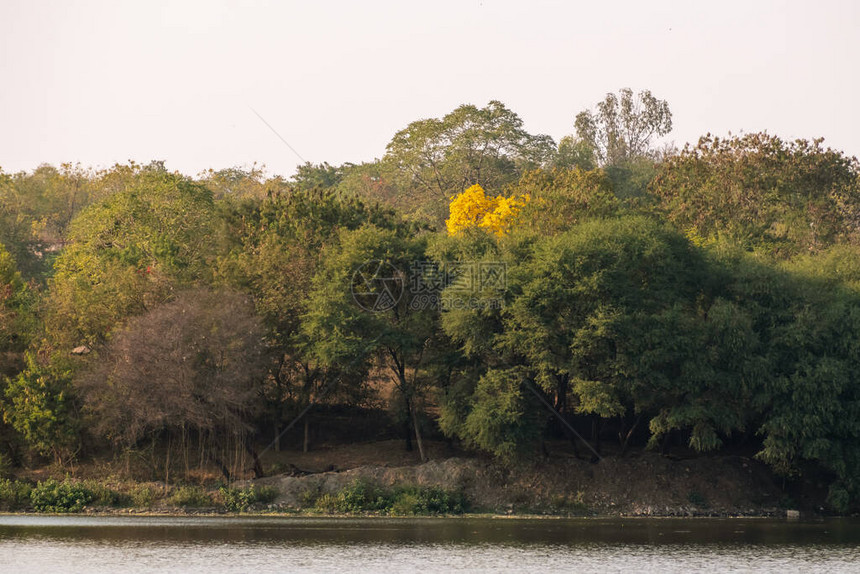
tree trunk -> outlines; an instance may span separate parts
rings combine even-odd
[[[405,448],[407,452],[413,452],[412,435],[412,430],[410,429],[411,407],[410,402],[408,397],[404,395],[405,406],[406,410],[406,417],[404,421]]]
[[[666,432],[661,443],[661,455],[665,456],[669,454],[671,438],[671,430]]]
[[[642,415],[640,413],[636,418],[631,426],[626,433],[618,433],[621,440],[621,456],[624,456],[626,453],[629,445],[629,441],[641,420]],[[623,416],[622,418],[622,425],[623,423]]]
[[[566,375],[559,375],[556,377],[557,383],[555,408],[560,414],[564,414],[567,410],[567,397],[569,385],[569,377]]]
[[[309,416],[305,415],[304,421],[303,444],[303,453],[307,453],[309,450]]]
[[[600,434],[600,418],[598,415],[594,415],[592,426],[592,442],[594,443],[595,451],[599,454],[601,453]]]
[[[254,474],[254,478],[261,478],[265,476],[261,461],[260,460],[257,453],[252,444],[250,439],[245,439],[245,447],[247,451],[252,457],[253,461],[253,465],[252,469]]]
[[[169,477],[170,457],[170,453],[171,441],[169,433],[168,438],[166,450],[165,467],[165,485],[169,484]]]
[[[419,455],[422,462],[426,462],[428,460],[425,453],[423,442],[420,432],[418,421],[414,408],[412,410],[411,416],[413,423],[416,439],[419,451]]]

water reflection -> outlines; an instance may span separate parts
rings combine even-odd
[[[673,572],[706,571],[731,572],[853,572],[860,568],[860,522],[849,520],[803,522],[745,519],[708,520],[640,519],[621,520],[399,519],[231,518],[92,517],[0,516],[0,572],[203,572],[211,574],[226,572],[427,572],[450,571],[488,572],[653,571]]]

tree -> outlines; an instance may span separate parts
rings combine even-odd
[[[55,461],[61,464],[68,462],[74,457],[79,447],[80,422],[78,413],[79,407],[72,385],[72,371],[67,360],[59,358],[49,363],[42,363],[29,353],[26,357],[26,368],[6,383],[2,408],[4,421],[16,430],[27,445],[39,454],[52,456]]]
[[[613,191],[612,183],[604,170],[585,171],[579,168],[565,169],[555,168],[551,170],[534,170],[523,175],[519,182],[508,189],[513,194],[532,198],[524,207],[519,217],[520,226],[527,226],[548,235],[555,235],[590,219],[611,219],[625,212],[624,206]]]
[[[103,341],[113,326],[170,298],[174,288],[208,280],[210,273],[213,243],[212,225],[213,205],[211,191],[180,175],[150,168],[134,174],[124,189],[89,207],[73,221],[70,234],[71,244],[63,250],[55,265],[56,272],[50,283],[46,325],[50,344],[65,351],[83,344],[92,346]]]
[[[384,161],[392,166],[396,172],[401,193],[410,193],[410,208],[418,209],[434,223],[442,224],[447,203],[451,196],[476,183],[487,189],[502,189],[505,184],[515,181],[523,171],[544,165],[555,153],[555,144],[549,136],[530,134],[524,130],[522,119],[495,99],[482,109],[472,105],[462,105],[440,119],[429,119],[413,122],[396,134],[388,145]]]
[[[576,136],[569,135],[562,138],[559,143],[556,153],[551,163],[553,168],[560,169],[573,169],[577,168],[588,171],[596,168],[595,157],[595,150],[588,142]]]
[[[20,271],[28,280],[34,278],[43,281],[50,272],[53,256],[66,242],[69,225],[74,216],[90,203],[93,173],[76,165],[64,164],[57,168],[43,163],[31,173],[21,172],[11,175],[0,173],[0,240],[15,257]]]
[[[336,191],[314,188],[290,190],[272,195],[237,217],[226,215],[236,223],[226,234],[235,242],[219,260],[218,281],[247,292],[253,296],[256,308],[270,329],[279,358],[265,389],[265,397],[276,437],[280,436],[280,426],[300,413],[313,401],[360,398],[367,395],[364,364],[359,362],[354,369],[342,369],[340,365],[324,365],[306,351],[307,342],[301,332],[301,317],[308,309],[311,281],[321,264],[323,250],[336,243],[339,231],[354,229],[370,222],[385,228],[396,228],[400,223],[390,210],[367,206],[358,198],[342,198]],[[308,418],[305,414],[305,445],[308,445]]]
[[[187,465],[189,434],[197,439],[201,449],[208,445],[210,455],[228,479],[243,469],[244,456],[239,456],[248,446],[246,440],[251,429],[248,422],[258,403],[266,362],[265,331],[248,298],[232,292],[197,289],[184,292],[171,301],[131,319],[111,339],[98,358],[77,381],[89,413],[94,417],[96,429],[121,445],[132,447],[146,437],[168,439],[167,458],[170,454],[170,441],[180,442]]]
[[[712,302],[707,262],[682,236],[640,217],[588,221],[554,237],[539,239],[530,233],[515,234],[502,245],[502,258],[507,264],[508,283],[503,306],[495,311],[479,308],[446,310],[443,314],[443,328],[473,358],[488,367],[472,390],[443,405],[444,428],[468,441],[516,452],[509,440],[536,436],[519,432],[504,439],[492,428],[480,429],[475,421],[492,419],[486,416],[472,417],[473,412],[495,412],[501,407],[494,402],[484,408],[479,401],[497,400],[484,390],[491,380],[498,386],[504,380],[504,404],[543,411],[544,406],[526,401],[527,388],[510,384],[509,372],[516,368],[522,381],[540,390],[562,416],[590,416],[595,424],[594,441],[598,441],[600,424],[614,420],[623,446],[642,419],[661,437],[666,430],[653,421],[668,417],[676,427],[691,431],[690,445],[704,449],[716,447],[714,428],[724,432],[742,426],[744,393],[740,391],[751,375],[741,373],[746,355],[734,347],[719,347],[724,356],[712,349],[721,341],[743,340],[724,335],[733,315]],[[530,420],[547,422],[532,411]],[[705,319],[711,312],[713,327]],[[741,358],[732,363],[734,352]]]
[[[449,235],[455,235],[468,229],[477,228],[483,228],[497,235],[504,235],[514,224],[518,214],[522,208],[530,199],[528,195],[487,197],[482,187],[476,184],[466,190],[452,199],[450,205],[450,218],[445,222]]]
[[[331,246],[314,281],[307,312],[303,318],[302,330],[309,343],[309,351],[324,365],[356,365],[375,359],[378,366],[388,372],[402,402],[403,410],[413,427],[421,458],[426,459],[420,429],[420,404],[429,383],[423,371],[440,347],[437,308],[414,306],[410,296],[397,297],[397,290],[406,290],[407,272],[415,263],[424,260],[424,240],[366,224],[357,230],[341,232],[338,244]],[[411,437],[407,432],[407,449],[411,449]]]
[[[715,242],[721,237],[734,241],[748,250],[759,249],[780,257],[818,251],[837,243],[857,243],[860,223],[860,170],[856,159],[822,146],[822,140],[786,142],[765,132],[724,139],[708,135],[701,138],[695,147],[688,146],[681,154],[666,160],[649,190],[660,202],[661,209],[666,218],[695,241],[704,244]]]
[[[32,293],[17,271],[16,264],[11,255],[0,242],[0,377],[13,374],[21,366],[21,358],[30,341],[30,337],[36,328],[32,311],[33,303]]]
[[[297,189],[303,190],[324,189],[329,189],[336,188],[344,178],[344,174],[354,165],[348,163],[341,166],[332,166],[326,162],[315,164],[307,162],[298,166],[294,175],[291,179]]]
[[[633,90],[624,87],[618,94],[608,93],[603,101],[597,104],[596,110],[585,110],[577,115],[575,125],[578,137],[594,150],[598,165],[602,166],[623,164],[637,158],[650,156],[653,152],[650,146],[653,138],[668,134],[672,128],[672,115],[666,101],[655,98],[649,90],[642,91],[634,97]]]
[[[212,191],[215,198],[229,197],[238,198],[246,198],[250,197],[263,198],[271,188],[281,182],[279,178],[264,180],[264,172],[265,166],[258,166],[254,164],[248,169],[236,167],[218,170],[209,169],[198,176],[198,181]]]

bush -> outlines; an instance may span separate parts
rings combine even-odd
[[[20,481],[5,479],[0,479],[0,510],[5,511],[11,511],[25,508],[30,502],[31,485]]]
[[[92,504],[96,506],[127,506],[130,498],[111,488],[105,484],[94,480],[85,480],[79,484],[91,492],[93,496]]]
[[[299,502],[303,508],[308,508],[317,506],[318,501],[323,495],[320,484],[315,485],[317,486],[305,488],[299,495]]]
[[[380,511],[386,510],[390,507],[391,501],[384,490],[372,482],[362,479],[357,479],[351,484],[337,493],[338,507],[338,511],[343,512],[352,513],[357,512]]]
[[[58,513],[79,512],[96,498],[95,494],[83,484],[65,480],[61,482],[51,479],[44,482],[40,482],[30,491],[30,501],[34,509],[39,512],[51,512]]]
[[[315,501],[314,508],[320,512],[329,513],[333,513],[340,512],[337,495],[328,494],[324,494],[317,497]]]
[[[404,492],[396,497],[390,509],[390,514],[403,516],[420,514],[421,504],[419,497],[414,494],[408,492]]]
[[[239,488],[221,487],[219,490],[225,509],[231,512],[241,512],[246,510],[253,505],[258,503],[263,504],[268,504],[277,498],[279,492],[276,488],[268,486],[252,486],[248,488]]]
[[[704,495],[697,491],[690,491],[688,495],[688,499],[689,503],[696,507],[703,508],[709,507],[707,500]]]
[[[339,513],[381,512],[394,515],[414,515],[463,514],[468,506],[465,495],[460,491],[451,491],[438,487],[403,486],[387,490],[367,480],[359,479],[335,494],[326,494],[316,497],[315,508],[321,512]]]
[[[132,505],[137,508],[148,508],[152,506],[157,496],[156,488],[145,484],[137,484],[129,491],[130,500]]]
[[[458,490],[446,490],[440,487],[422,487],[410,486],[397,489],[391,509],[391,514],[418,514],[425,515],[448,514],[461,514],[466,512],[468,506],[465,494]]]
[[[177,507],[196,507],[211,506],[213,502],[211,496],[202,488],[198,486],[180,486],[173,490],[167,500],[168,504]]]
[[[12,464],[8,456],[0,452],[0,478],[6,478],[12,475]]]

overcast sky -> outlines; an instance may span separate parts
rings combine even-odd
[[[206,169],[265,163],[270,173],[290,176],[301,161],[252,110],[256,110],[306,161],[335,163],[368,161],[381,156],[394,133],[416,119],[442,116],[464,102],[480,105],[497,98],[522,117],[527,130],[559,138],[573,131],[574,116],[619,88],[646,89],[669,102],[676,126],[669,139],[680,146],[708,132],[720,135],[763,130],[787,138],[824,137],[827,145],[860,157],[860,3],[852,1],[604,1],[575,2],[476,0],[412,2],[350,1],[269,2],[248,0],[68,1],[0,0],[0,167],[7,172],[32,169],[41,163],[79,162],[86,166],[109,166],[116,162],[166,160],[168,167],[192,175]]]

